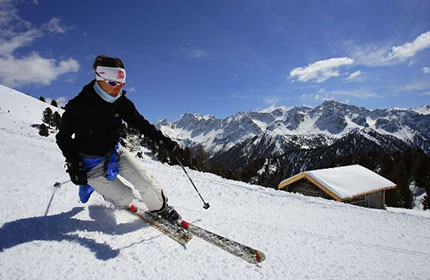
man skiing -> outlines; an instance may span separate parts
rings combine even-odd
[[[126,79],[126,73],[123,62],[118,58],[109,57],[101,55],[96,57],[93,66],[96,77],[90,83],[83,87],[82,91],[66,105],[59,132],[56,136],[57,143],[66,159],[67,170],[73,183],[80,186],[80,194],[81,200],[85,201],[93,189],[119,208],[127,208],[131,205],[134,198],[132,189],[127,186],[117,178],[118,174],[129,181],[138,191],[149,211],[171,222],[175,222],[182,217],[167,203],[167,199],[161,187],[145,170],[141,162],[137,161],[131,153],[119,145],[120,131],[123,120],[163,147],[169,152],[179,149],[177,143],[165,136],[145,119],[136,109],[133,103],[125,96],[127,91],[123,90]]]

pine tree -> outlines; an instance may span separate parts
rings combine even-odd
[[[425,210],[430,210],[430,168],[428,164],[430,162],[429,157],[427,157],[425,167],[426,165],[426,171],[424,177],[423,181],[422,179],[422,185],[423,183],[426,193],[426,195],[422,201],[424,211]]]
[[[430,210],[430,198],[429,194],[426,194],[422,200],[423,208],[423,210]]]
[[[39,100],[46,103],[46,101],[44,97],[42,95],[41,97],[40,95]]]
[[[223,176],[223,169],[220,162],[217,159],[212,165],[210,171],[211,173],[221,176]]]
[[[195,167],[200,171],[207,171],[209,170],[209,166],[208,161],[209,157],[202,145],[199,145],[196,150],[194,159],[195,159],[196,164]]]
[[[235,171],[234,169],[233,175],[233,179],[238,181],[242,181],[243,180],[242,177],[242,173],[240,169],[236,169]]]
[[[399,206],[403,207],[404,208],[412,208],[413,204],[413,198],[411,190],[409,189],[408,180],[409,176],[407,171],[405,162],[401,159],[399,159],[393,169],[391,174],[391,178],[394,183],[398,186],[399,198]]]
[[[39,128],[39,135],[47,137],[48,135],[49,137],[49,131],[48,127],[44,124],[41,124]]]
[[[43,115],[42,121],[49,126],[51,125],[52,121],[52,110],[48,107],[44,110]]]
[[[393,158],[388,155],[384,153],[383,152],[380,156],[379,160],[380,164],[380,170],[379,174],[384,177],[389,178],[391,178],[393,182],[397,184],[391,177],[393,168]],[[394,207],[399,207],[401,206],[399,202],[399,187],[397,188],[386,191],[386,202],[387,206]]]
[[[417,187],[422,188],[420,189],[425,189],[426,185],[426,181],[430,179],[430,160],[428,156],[424,154],[418,156],[415,161],[412,167],[411,172],[416,182]]]
[[[392,170],[393,170],[394,161],[393,161],[392,157],[386,154],[382,154],[380,161],[381,163],[380,170],[380,174],[385,177],[390,177],[391,171]]]
[[[185,147],[184,151],[183,149],[182,158],[183,162],[181,162],[185,165],[183,166],[191,166],[191,151],[189,147]]]
[[[58,107],[58,103],[54,100],[52,100],[51,103],[52,106],[57,107]]]
[[[157,158],[163,163],[168,162],[168,153],[163,147],[159,147],[158,150]]]
[[[59,129],[61,125],[61,118],[60,114],[56,111],[52,116],[51,121],[51,125],[56,128]]]
[[[234,175],[231,169],[227,169],[226,173],[225,174],[225,178],[228,179],[234,179]]]

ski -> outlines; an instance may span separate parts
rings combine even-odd
[[[193,235],[192,233],[179,225],[173,224],[158,217],[156,217],[149,213],[136,207],[133,205],[127,210],[142,219],[147,223],[177,242],[184,245],[192,239]]]
[[[266,259],[265,255],[260,251],[245,245],[222,236],[185,221],[181,221],[181,226],[190,232],[208,242],[248,262],[254,264],[260,263]]]
[[[261,263],[266,258],[263,252],[250,247],[225,237],[217,234],[193,224],[182,220],[180,225],[170,223],[147,212],[134,206],[130,206],[129,211],[142,219],[146,222],[171,238],[181,244],[185,244],[191,240],[194,235],[248,262],[254,264]]]

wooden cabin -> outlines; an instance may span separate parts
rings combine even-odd
[[[278,189],[285,189],[290,192],[299,193],[309,196],[320,197],[370,208],[385,209],[385,191],[397,187],[394,183],[374,172],[360,165],[352,165],[340,167],[315,170],[302,172],[283,181],[278,185]]]

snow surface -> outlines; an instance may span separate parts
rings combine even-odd
[[[115,210],[96,193],[87,204],[78,203],[77,186],[68,184],[57,190],[51,204],[48,215],[44,215],[53,191],[53,182],[69,180],[63,168],[63,158],[55,143],[54,135],[42,138],[31,124],[40,123],[44,103],[1,87],[0,92],[0,212],[0,279],[253,279],[430,279],[430,212],[399,209],[379,210],[362,208],[317,198],[312,198],[224,179],[214,175],[190,170],[190,175],[211,207],[206,211],[180,167],[162,164],[145,155],[142,163],[164,187],[172,204],[189,221],[263,251],[268,258],[259,265],[249,264],[196,237],[184,248],[124,210]]]

